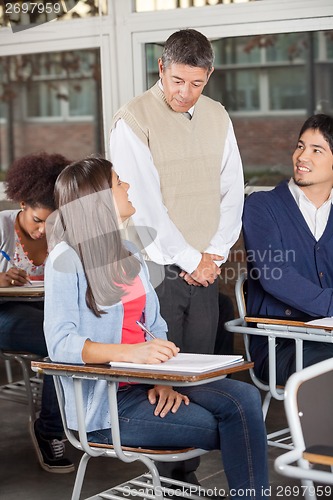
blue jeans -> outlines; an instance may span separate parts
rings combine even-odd
[[[43,329],[44,311],[44,306],[43,302],[27,302],[9,301],[0,305],[0,348],[15,351],[25,351],[44,357],[48,355]],[[42,405],[38,425],[38,430],[43,434],[45,438],[56,438],[61,439],[63,435],[63,427],[52,376],[44,376],[43,382]]]
[[[118,391],[118,404],[121,436],[123,445],[162,448],[198,447],[208,450],[220,449],[230,490],[234,499],[259,499],[266,498],[263,492],[268,486],[267,441],[261,406],[261,400],[259,392],[253,385],[226,378],[221,380],[199,386],[178,388],[179,392],[188,395],[191,401],[189,406],[182,405],[175,414],[169,413],[163,418],[153,415],[154,408],[147,399],[147,391],[150,386],[140,384],[121,387]],[[112,444],[110,428],[88,433],[88,441]]]

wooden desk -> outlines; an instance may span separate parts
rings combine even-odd
[[[228,374],[252,368],[253,364],[245,361],[205,373],[180,373],[126,368],[115,368],[107,364],[99,365],[78,365],[58,363],[43,361],[32,361],[32,369],[54,376],[54,380],[66,435],[70,443],[78,449],[84,452],[79,465],[72,495],[72,500],[79,500],[86,467],[89,457],[107,456],[120,459],[127,464],[139,460],[148,468],[149,473],[107,490],[94,498],[124,498],[128,494],[118,496],[117,492],[131,492],[130,498],[143,498],[142,492],[148,484],[153,491],[145,494],[144,498],[161,498],[162,487],[169,491],[170,485],[184,491],[182,495],[176,497],[187,500],[200,498],[193,493],[198,491],[196,486],[185,483],[166,478],[161,479],[156,468],[155,461],[172,462],[190,459],[205,454],[207,450],[195,448],[164,450],[150,450],[142,448],[130,448],[122,446],[118,414],[117,387],[117,382],[133,382],[179,386],[202,384],[223,378]],[[113,445],[89,443],[87,439],[86,418],[86,411],[83,399],[83,386],[87,379],[94,381],[105,380],[107,384],[108,402],[112,440]],[[71,378],[73,383],[74,395],[74,401],[69,402],[76,408],[78,432],[71,431],[67,425],[65,410],[65,401],[60,376]]]
[[[22,287],[18,286],[11,286],[9,287],[0,287],[0,302],[11,301],[30,301],[30,300],[34,301],[38,300],[40,301],[44,299],[44,286],[33,287],[23,286]]]
[[[151,370],[143,371],[141,369],[123,368],[115,368],[108,365],[87,364],[83,365],[58,363],[43,361],[32,361],[31,366],[34,371],[42,371],[48,374],[54,374],[66,376],[73,376],[74,373],[76,378],[80,378],[85,379],[89,378],[94,379],[103,379],[108,381],[123,382],[130,382],[154,384],[161,384],[178,386],[185,385],[199,385],[223,378],[229,374],[247,370],[253,367],[253,363],[245,361],[207,372],[201,373],[180,373],[161,371],[160,372]]]
[[[294,320],[270,318],[266,317],[255,317],[245,316],[244,320],[248,323],[255,323],[258,325],[286,326],[288,330],[292,328],[295,332],[297,330],[302,331],[310,329],[310,330],[323,330],[327,332],[332,332],[332,327],[321,325],[320,326],[316,325],[312,325],[306,322],[298,320]]]

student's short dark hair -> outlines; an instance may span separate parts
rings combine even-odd
[[[8,170],[5,182],[5,190],[7,198],[18,203],[22,201],[33,208],[38,207],[48,208],[52,210],[55,210],[54,189],[55,181],[60,173],[71,161],[59,154],[49,154],[45,152],[27,155],[15,160]]]
[[[326,114],[316,114],[311,116],[306,120],[301,129],[299,135],[299,139],[303,133],[309,129],[318,130],[323,136],[328,143],[331,151],[333,154],[333,117]]]
[[[212,69],[214,60],[214,52],[210,41],[201,33],[193,29],[183,29],[172,34],[165,43],[164,49],[161,57],[163,66],[165,69],[171,64],[180,64],[207,69],[208,73]]]

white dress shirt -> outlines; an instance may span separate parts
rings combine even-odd
[[[291,192],[299,208],[313,235],[317,241],[320,239],[326,227],[328,220],[332,203],[332,197],[333,189],[330,196],[318,209],[310,200],[309,200],[300,187],[295,184],[293,178],[291,178],[288,185]]]
[[[163,202],[161,192],[159,175],[149,149],[135,134],[123,119],[119,119],[111,133],[110,142],[111,160],[120,179],[130,184],[129,197],[136,209],[136,213],[132,217],[135,226],[144,226],[152,228],[156,231],[157,237],[150,245],[145,248],[149,259],[160,265],[175,264],[187,272],[191,273],[197,268],[202,256],[200,252],[187,243],[185,239],[168,215],[168,211]],[[241,228],[241,219],[243,207],[244,185],[242,164],[232,124],[230,120],[221,166],[220,187],[221,194],[220,211],[220,222],[217,230],[205,252],[223,256],[222,260],[217,262],[218,265],[226,261],[231,248],[238,239]]]

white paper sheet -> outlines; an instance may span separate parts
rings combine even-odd
[[[146,370],[158,371],[189,372],[201,373],[228,366],[244,360],[242,355],[213,355],[203,354],[179,353],[178,355],[165,362],[156,364],[140,364],[125,362],[110,362],[111,367],[126,368],[136,368]]]

